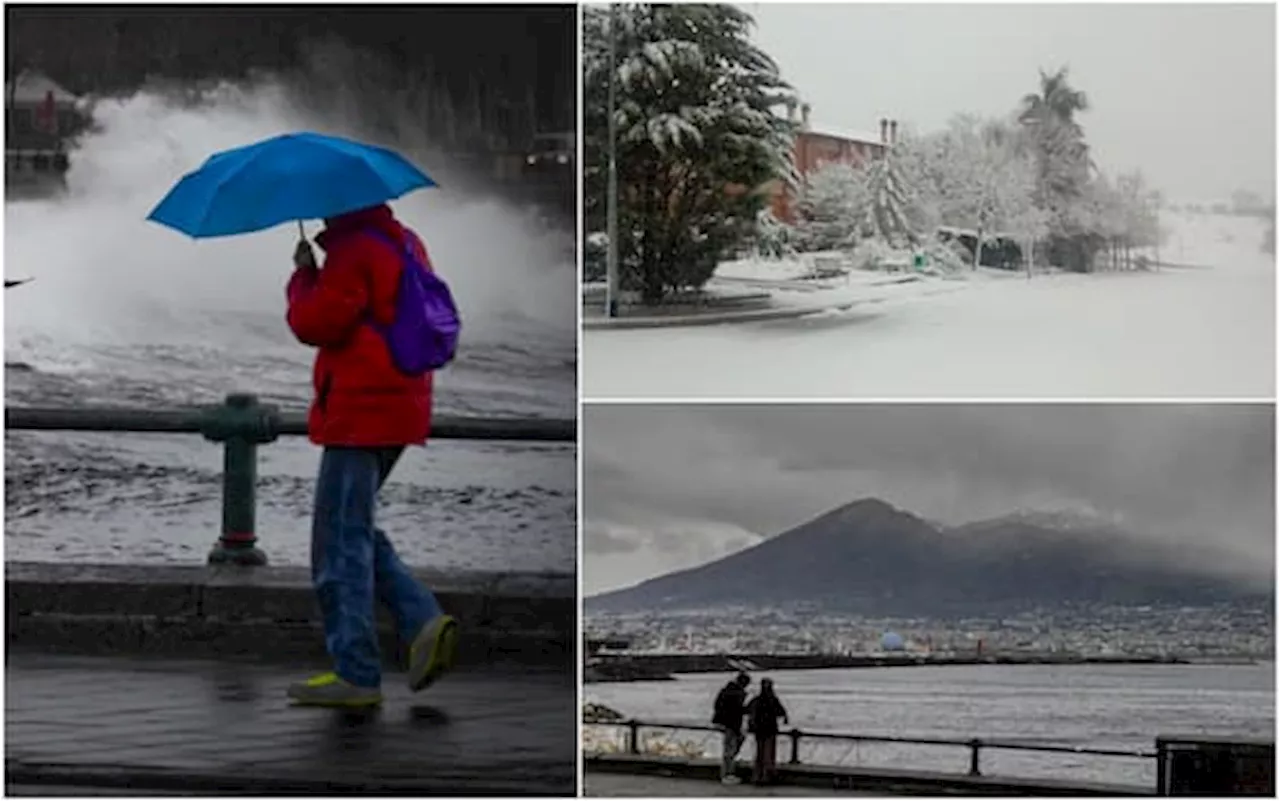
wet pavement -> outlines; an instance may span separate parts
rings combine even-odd
[[[745,797],[767,796],[780,797],[821,796],[854,796],[875,794],[792,786],[756,787],[750,784],[725,785],[712,781],[648,775],[637,775],[589,771],[585,776],[584,795],[602,797],[647,797],[651,798],[740,796]]]
[[[261,794],[292,793],[329,795],[349,793],[479,795],[546,794],[571,795],[575,792],[577,699],[572,671],[489,669],[455,673],[423,693],[411,696],[397,672],[384,677],[385,704],[380,711],[365,713],[290,707],[284,696],[286,685],[308,671],[247,663],[70,657],[10,652],[7,659],[5,732],[6,788],[28,794],[52,787],[73,787],[82,792],[119,790]]]
[[[173,791],[159,790],[142,790],[127,787],[111,788],[64,785],[29,785],[7,784],[4,789],[6,796],[34,796],[68,798],[86,796],[172,796]],[[218,796],[217,791],[194,791],[188,790],[181,793],[185,796]]]

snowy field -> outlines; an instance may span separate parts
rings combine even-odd
[[[721,266],[717,282],[775,286],[775,302],[810,308],[850,306],[789,320],[704,327],[586,331],[583,344],[584,390],[586,397],[1005,397],[1273,397],[1275,389],[1275,259],[1261,251],[1265,224],[1260,220],[1206,215],[1165,218],[1172,236],[1161,252],[1162,261],[1185,265],[1152,273],[1040,274],[1033,278],[984,269],[968,275],[894,282],[892,274],[858,274],[849,280],[797,281],[803,267],[794,263],[737,262]]]

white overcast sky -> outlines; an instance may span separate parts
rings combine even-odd
[[[1087,93],[1094,109],[1080,117],[1097,161],[1107,173],[1142,168],[1152,183],[1176,200],[1227,199],[1237,188],[1274,195],[1276,117],[1275,4],[800,4],[742,3],[757,20],[756,40],[780,65],[783,75],[813,107],[813,120],[835,128],[872,131],[881,117],[897,118],[925,131],[940,128],[958,111],[1000,116],[1014,109],[1022,96],[1038,88],[1038,70],[1069,66],[1072,84]]]
[[[854,500],[875,496],[932,520],[950,525],[998,516],[1022,509],[1077,510],[1119,520],[1136,535],[1221,547],[1222,564],[1275,564],[1274,411],[1266,406],[1031,404],[1010,405],[906,404],[715,406],[593,404],[583,410],[584,590],[590,594],[720,558]]]

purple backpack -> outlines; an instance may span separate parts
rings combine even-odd
[[[370,234],[395,250],[401,256],[402,268],[397,290],[393,323],[385,326],[375,321],[370,322],[384,337],[392,360],[399,371],[409,376],[418,376],[445,366],[454,358],[461,326],[460,316],[446,283],[429,269],[418,256],[414,246],[416,237],[406,230],[406,241],[403,247],[381,231],[369,230]]]

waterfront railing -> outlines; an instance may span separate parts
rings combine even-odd
[[[185,434],[197,434],[224,447],[221,535],[209,555],[210,564],[265,565],[268,557],[257,545],[256,518],[257,448],[283,436],[307,435],[306,413],[282,411],[273,404],[264,404],[253,394],[230,394],[222,404],[182,409],[158,409],[103,407],[5,407],[5,424],[9,430]],[[433,439],[522,441],[556,443],[576,443],[576,420],[564,419],[453,416],[433,416],[431,435]]]
[[[911,737],[812,731],[790,728],[779,732],[777,758],[780,765],[844,768],[868,766],[863,746],[889,746],[897,749],[946,748],[965,758],[956,760],[954,773],[971,777],[991,776],[988,756],[996,752],[1057,756],[1061,761],[1059,773],[1066,770],[1075,775],[1107,776],[1111,771],[1086,769],[1080,758],[1123,760],[1131,762],[1131,768],[1123,772],[1135,778],[1125,784],[1154,786],[1159,753],[1155,750],[1087,747],[980,738]],[[616,754],[663,756],[690,759],[719,759],[721,731],[714,726],[637,720],[584,722],[583,748],[589,757]],[[902,755],[895,755],[888,763],[878,760],[878,767],[904,768]],[[750,759],[753,738],[749,737],[740,759]],[[931,758],[928,764],[936,766],[946,762]],[[947,772],[935,767],[934,771]]]

